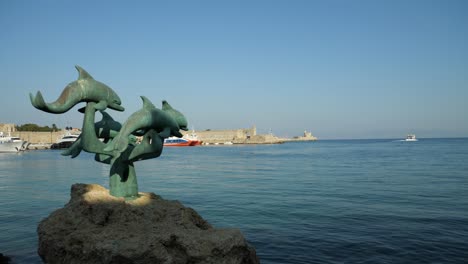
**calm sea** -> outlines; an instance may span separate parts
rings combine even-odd
[[[233,227],[241,229],[247,239],[256,249],[262,264],[311,263],[468,263],[468,139],[421,139],[417,142],[404,142],[392,140],[364,140],[326,141],[247,146],[217,146],[178,148],[165,148],[160,158],[136,163],[140,191],[157,193],[166,199],[178,200],[197,211],[215,227]],[[68,202],[70,186],[74,183],[96,183],[108,186],[107,175],[110,167],[94,162],[92,154],[83,153],[75,159],[59,156],[60,151],[31,151],[20,154],[0,154],[0,252],[10,256],[15,263],[41,263],[36,253],[37,245],[36,227],[39,221]]]

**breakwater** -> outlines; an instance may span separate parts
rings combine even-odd
[[[271,134],[262,134],[258,135],[255,126],[245,129],[219,130],[212,130],[198,131],[196,132],[198,139],[202,141],[204,145],[205,144],[270,144],[276,144],[285,142],[285,139],[281,139]],[[184,135],[190,135],[194,132],[189,131],[187,132],[183,132]]]
[[[205,144],[273,144],[277,144],[286,142],[297,141],[314,141],[318,139],[309,132],[304,131],[304,135],[292,138],[281,138],[274,135],[270,133],[268,134],[257,134],[256,127],[254,126],[247,129],[219,130],[215,130],[197,131],[197,137]],[[189,131],[187,132],[183,132],[184,135],[189,135],[193,133]]]

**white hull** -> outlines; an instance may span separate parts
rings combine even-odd
[[[79,134],[72,134],[68,131],[67,130],[66,134],[62,135],[62,137],[58,138],[56,143],[55,143],[51,145],[51,149],[64,149],[68,148],[79,138]]]
[[[412,142],[417,141],[415,134],[408,134],[405,140],[405,141]]]
[[[0,142],[0,152],[18,152],[24,150],[26,143],[25,141],[18,141],[16,142]]]
[[[9,132],[8,135],[9,136],[5,136],[3,132],[0,132],[0,152],[17,152],[25,150],[29,144],[27,143],[29,142],[21,140],[19,137],[12,137]]]

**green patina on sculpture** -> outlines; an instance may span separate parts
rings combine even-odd
[[[80,67],[75,66],[79,73],[79,79],[66,86],[59,98],[54,103],[45,103],[41,93],[37,92],[36,96],[30,95],[31,102],[34,107],[43,111],[56,114],[65,113],[79,103],[83,102],[87,105],[78,111],[84,113],[82,132],[79,138],[66,150],[61,154],[73,158],[79,155],[82,150],[91,153],[95,153],[95,160],[102,163],[110,164],[110,194],[117,197],[123,197],[130,199],[138,197],[138,186],[133,162],[159,157],[162,153],[164,138],[172,136],[182,137],[180,129],[187,130],[187,121],[183,114],[171,107],[167,102],[163,101],[162,109],[156,108],[147,97],[141,96],[143,103],[143,108],[134,113],[122,124],[114,120],[104,109],[108,108],[123,112],[120,98],[110,87],[93,79],[90,74]],[[95,115],[98,110],[102,115],[102,120],[95,123]],[[136,136],[142,136],[141,143],[136,144]]]

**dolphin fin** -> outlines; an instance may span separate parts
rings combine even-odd
[[[97,110],[102,111],[106,109],[107,107],[107,102],[105,101],[101,101],[93,106]],[[86,107],[81,107],[83,108],[78,109],[78,112],[83,113],[85,113],[86,109]]]
[[[102,111],[106,109],[108,105],[106,101],[103,100],[101,101],[93,106],[95,107],[94,108],[97,110],[98,110]]]
[[[162,103],[162,110],[169,110],[173,109],[171,105],[165,100],[163,100]]]
[[[80,67],[81,66],[75,65],[75,67],[79,73],[79,75],[78,79],[93,79],[93,77],[87,72],[82,68]]]
[[[171,136],[171,129],[169,127],[165,127],[164,130],[159,133],[159,136],[163,138],[167,138]]]
[[[144,96],[140,96],[143,102],[143,108],[146,109],[151,109],[156,108],[152,102],[146,97]]]
[[[103,110],[100,110],[100,112],[102,115],[102,121],[114,121],[114,120],[108,113]]]

